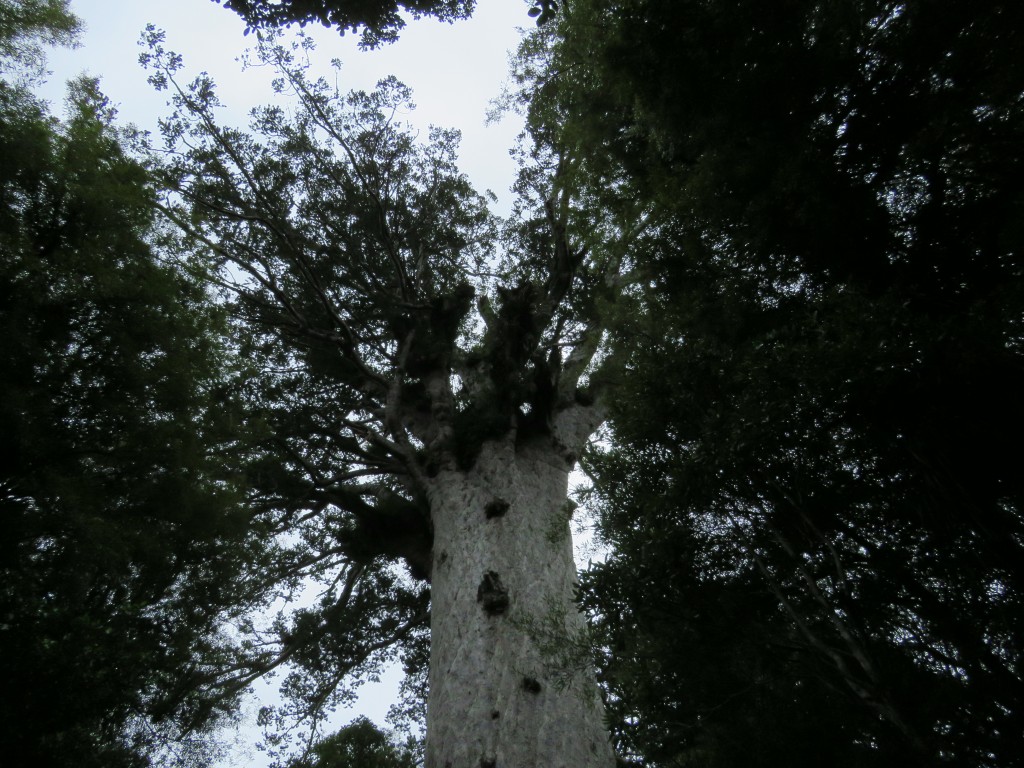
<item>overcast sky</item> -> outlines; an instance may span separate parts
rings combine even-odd
[[[498,95],[507,77],[508,56],[519,40],[518,27],[530,24],[527,0],[484,0],[472,20],[449,25],[428,18],[410,22],[397,43],[372,52],[357,50],[355,35],[340,36],[334,31],[308,27],[320,46],[314,56],[326,73],[332,58],[342,59],[341,89],[372,88],[378,79],[393,74],[413,89],[417,108],[408,121],[425,129],[429,124],[458,128],[464,133],[459,162],[479,191],[489,189],[499,196],[498,213],[507,211],[515,168],[508,151],[521,127],[517,119],[507,117],[497,125],[484,124],[490,101]],[[205,70],[216,80],[225,109],[221,121],[243,125],[249,108],[274,100],[267,71],[242,71],[238,60],[251,40],[243,35],[244,25],[238,15],[209,0],[72,0],[71,8],[86,24],[80,49],[53,51],[49,55],[50,82],[41,92],[58,110],[63,98],[63,82],[84,72],[100,78],[102,90],[118,108],[120,120],[154,131],[159,117],[167,113],[166,94],[156,93],[146,82],[147,75],[138,64],[140,34],[150,22],[167,33],[165,47],[183,55],[188,78]],[[400,670],[393,670],[379,686],[368,686],[357,705],[337,718],[342,724],[363,713],[382,724],[396,691]],[[251,750],[257,731],[250,725],[239,733],[240,746],[223,765],[257,767],[268,764],[262,754]],[[276,683],[260,686],[262,696],[272,696]],[[259,702],[249,702],[248,709],[254,713]]]
[[[461,129],[464,135],[459,163],[479,190],[490,189],[501,199],[500,211],[505,210],[515,169],[508,152],[521,126],[515,118],[507,118],[497,125],[484,125],[489,102],[498,95],[507,78],[508,56],[519,40],[518,28],[533,23],[527,16],[527,0],[484,0],[471,20],[448,24],[429,18],[409,22],[398,42],[374,51],[358,51],[356,36],[307,25],[319,45],[313,61],[326,73],[333,58],[342,60],[341,90],[372,88],[380,78],[393,74],[413,89],[416,108],[409,121],[425,129],[430,124]],[[250,107],[273,100],[267,71],[242,71],[237,60],[252,40],[244,35],[244,24],[238,15],[209,0],[72,0],[71,7],[87,26],[79,49],[53,51],[49,67],[54,73],[45,94],[57,106],[62,98],[62,82],[84,71],[101,79],[102,90],[118,106],[121,119],[154,130],[157,118],[167,112],[165,94],[156,93],[146,82],[147,73],[138,65],[140,35],[148,22],[167,32],[166,48],[183,54],[188,79],[202,70],[210,73],[218,84],[226,122],[243,122]]]

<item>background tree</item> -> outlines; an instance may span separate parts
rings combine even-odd
[[[283,541],[294,544],[281,580],[308,573],[324,580],[321,600],[280,625],[247,659],[210,671],[209,686],[233,688],[286,661],[297,669],[283,685],[296,713],[316,715],[348,694],[341,682],[404,644],[407,665],[421,664],[429,597],[430,645],[426,766],[609,764],[613,761],[574,594],[575,582],[566,498],[568,472],[603,414],[593,394],[580,386],[600,340],[600,302],[607,299],[622,261],[591,255],[579,240],[568,191],[557,184],[559,157],[539,148],[540,165],[523,174],[522,217],[506,226],[505,254],[498,253],[497,224],[455,165],[456,132],[434,129],[421,145],[400,122],[410,93],[391,78],[372,91],[342,95],[324,81],[309,82],[298,65],[310,45],[303,37],[291,48],[263,35],[257,55],[280,71],[279,89],[295,95],[295,106],[256,109],[249,132],[219,127],[212,116],[218,98],[208,77],[183,86],[176,78],[181,59],[163,50],[161,34],[153,32],[147,59],[155,86],[169,89],[175,111],[163,124],[165,147],[153,160],[167,193],[157,205],[181,233],[180,252],[205,263],[235,312],[241,350],[264,370],[254,389],[265,415],[267,441],[251,458],[251,481]],[[392,564],[404,560],[413,582],[400,578]],[[548,647],[581,651],[553,659]]]
[[[71,85],[67,120],[58,121],[17,82],[24,69],[10,62],[15,82],[0,81],[0,381],[0,513],[3,523],[0,557],[0,737],[6,765],[141,766],[183,733],[192,733],[173,747],[182,760],[203,760],[201,733],[232,706],[229,700],[213,705],[184,686],[196,666],[220,655],[226,642],[218,636],[218,611],[246,603],[239,572],[243,563],[257,562],[258,546],[247,544],[248,520],[218,455],[232,450],[231,401],[214,399],[225,381],[222,314],[211,310],[205,288],[159,261],[151,249],[152,199],[145,170],[125,155],[111,126],[112,112],[91,80]],[[75,25],[63,16],[50,29],[50,17],[62,4],[26,4],[2,20],[3,48],[22,50],[28,34],[45,29],[59,37]]]
[[[1000,3],[791,2],[768,9],[754,2],[588,2],[567,5],[554,50],[538,44],[532,59],[542,83],[532,103],[535,118],[558,126],[607,206],[646,209],[654,221],[637,259],[649,290],[626,294],[610,360],[627,395],[612,401],[612,450],[589,458],[612,558],[591,579],[588,603],[608,633],[607,683],[620,720],[620,744],[654,764],[736,765],[735,745],[754,737],[764,765],[777,761],[782,737],[795,750],[786,763],[1018,765],[1021,752],[1021,451],[1021,340],[1022,68],[1019,9]],[[713,671],[691,664],[692,656],[721,659]]]
[[[296,768],[414,768],[418,765],[415,752],[411,748],[394,744],[388,734],[380,730],[368,718],[362,717],[353,721],[334,734],[320,741],[313,749],[310,757],[292,764]]]
[[[42,75],[45,63],[42,45],[75,45],[81,22],[69,11],[69,0],[0,0],[0,75],[7,79],[31,80]]]
[[[403,11],[417,19],[428,15],[447,22],[470,18],[476,5],[475,0],[363,0],[356,2],[349,0],[279,0],[272,2],[265,0],[224,0],[224,6],[237,12],[247,23],[246,35],[251,30],[273,30],[296,23],[303,26],[310,22],[318,22],[325,26],[337,27],[342,35],[349,31],[361,30],[361,48],[371,48],[396,41],[405,22],[401,15]],[[538,25],[543,25],[554,18],[558,7],[556,0],[531,0],[528,16],[535,19]]]

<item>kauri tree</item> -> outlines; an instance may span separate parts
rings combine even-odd
[[[624,260],[589,248],[562,176],[570,160],[541,145],[521,180],[521,216],[501,227],[455,165],[457,133],[434,128],[422,143],[400,121],[410,107],[408,89],[388,78],[372,92],[339,93],[324,80],[307,80],[293,48],[262,36],[257,54],[279,70],[278,88],[294,97],[290,105],[254,109],[250,132],[222,127],[214,121],[217,93],[207,77],[179,84],[179,61],[153,32],[146,60],[156,87],[169,89],[175,111],[163,124],[164,149],[151,155],[164,190],[158,207],[178,232],[181,257],[204,267],[234,311],[239,349],[264,371],[250,386],[267,438],[250,459],[250,481],[274,526],[292,545],[293,572],[319,576],[325,585],[318,604],[280,622],[273,637],[237,665],[209,668],[208,685],[232,687],[287,661],[294,667],[283,688],[302,712],[315,713],[347,694],[341,680],[404,644],[407,668],[424,663],[429,619],[426,763],[430,768],[496,766],[609,766],[614,764],[581,616],[574,601],[576,581],[566,500],[568,475],[603,415],[598,391],[586,375],[600,343],[602,314]],[[404,561],[413,580],[399,578],[391,564]]]

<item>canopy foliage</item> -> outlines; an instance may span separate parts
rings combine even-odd
[[[337,28],[341,32],[361,30],[361,47],[372,48],[396,40],[405,23],[401,15],[403,11],[415,18],[429,15],[448,22],[469,17],[476,4],[475,0],[276,0],[224,0],[224,6],[235,11],[246,21],[249,29],[274,29],[289,26],[296,23],[302,26],[312,22]]]
[[[417,762],[415,751],[407,745],[396,745],[389,734],[380,730],[368,718],[360,717],[316,744],[313,748],[309,757],[291,764],[289,768],[416,768]]]
[[[67,118],[57,119],[16,80],[0,82],[0,410],[0,513],[4,527],[0,545],[0,739],[9,765],[141,766],[186,731],[197,737],[174,746],[184,758],[201,754],[201,733],[233,707],[230,699],[210,703],[187,684],[195,668],[218,656],[227,644],[218,631],[223,611],[234,611],[248,599],[239,576],[259,551],[232,476],[223,462],[237,444],[233,402],[220,394],[231,373],[221,341],[225,321],[200,284],[158,259],[153,250],[153,202],[145,169],[126,154],[112,125],[113,112],[93,81],[83,79],[71,84]],[[74,26],[62,21],[54,35]]]
[[[872,765],[945,760],[962,765],[1015,765],[1021,751],[1020,602],[1022,519],[1019,431],[1024,424],[1021,331],[1023,76],[1019,8],[1000,3],[792,2],[770,8],[754,2],[579,2],[567,6],[552,46],[535,44],[526,62],[544,74],[541,87],[528,102],[534,121],[552,123],[587,162],[582,178],[611,206],[641,206],[654,221],[638,259],[647,288],[623,298],[612,363],[622,395],[612,403],[611,449],[590,455],[597,509],[614,554],[590,576],[588,603],[609,637],[605,669],[624,749],[653,764],[736,765],[735,745],[760,744],[763,763]]]
[[[80,31],[80,21],[69,10],[69,0],[0,0],[0,75],[9,79],[14,77],[22,81],[30,81],[41,77],[45,64],[44,45],[75,45]]]

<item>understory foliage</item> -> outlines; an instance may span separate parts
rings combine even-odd
[[[14,81],[0,80],[0,467],[0,737],[6,766],[141,766],[160,753],[169,761],[201,759],[205,749],[202,734],[232,709],[230,698],[211,704],[186,684],[197,665],[219,656],[227,643],[218,633],[220,614],[245,602],[238,576],[259,549],[247,544],[250,528],[223,462],[236,443],[229,424],[233,403],[216,395],[226,374],[222,313],[211,309],[204,287],[158,259],[151,248],[153,212],[146,170],[126,155],[112,126],[113,112],[93,82],[83,79],[70,85],[66,119],[58,120],[22,86],[20,75],[37,75],[31,36],[48,38],[49,13],[59,13],[59,4],[26,3],[17,17],[0,16],[3,51],[31,51],[27,60],[7,60]],[[56,39],[75,27],[74,19],[61,19],[50,31]]]
[[[1024,732],[1021,651],[1024,505],[1019,434],[1024,426],[1022,324],[1024,67],[1019,6],[994,2],[681,2],[577,0],[566,7],[553,48],[535,44],[523,61],[547,77],[529,105],[536,120],[558,115],[563,139],[585,159],[591,183],[609,206],[642,206],[651,221],[638,261],[644,289],[626,291],[611,345],[619,395],[611,401],[610,442],[586,458],[595,483],[591,501],[611,550],[610,559],[587,575],[584,598],[607,642],[602,669],[622,751],[644,765],[1021,765]]]

